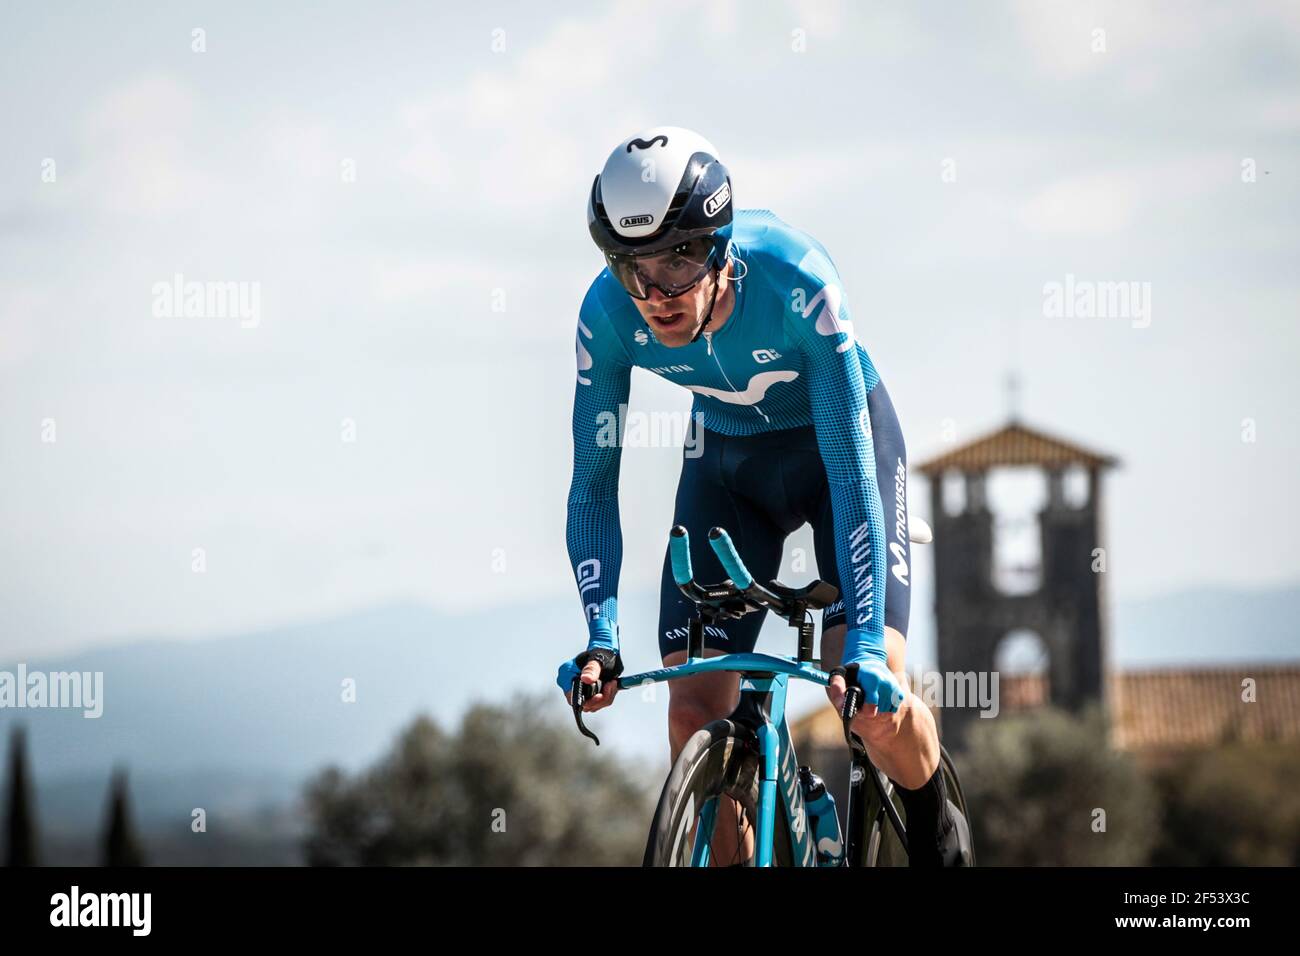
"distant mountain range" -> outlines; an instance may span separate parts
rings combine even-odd
[[[1219,663],[1300,661],[1300,586],[1253,591],[1212,588],[1191,589],[1138,601],[1118,603],[1115,609],[1111,651],[1114,666],[1122,668],[1207,665]]]
[[[40,813],[50,825],[89,830],[100,822],[110,767],[128,767],[138,814],[146,819],[184,819],[195,805],[234,816],[273,812],[292,800],[305,777],[330,763],[356,770],[383,753],[397,731],[421,711],[451,728],[469,703],[484,699],[507,707],[520,691],[548,690],[562,719],[569,719],[552,678],[560,658],[583,640],[575,601],[559,600],[472,616],[445,615],[415,603],[387,606],[315,623],[198,641],[151,640],[86,651],[54,660],[26,660],[28,671],[102,672],[104,684],[104,716],[87,720],[78,710],[0,709],[0,735],[17,721],[26,726]],[[1259,592],[1201,589],[1116,606],[1112,661],[1120,668],[1300,660],[1300,586]],[[614,707],[589,719],[610,752],[666,765],[666,687],[659,685],[651,698],[640,691],[625,692]],[[624,601],[626,620],[653,620],[654,598],[646,595]],[[820,689],[801,684],[789,705],[796,715],[825,699]],[[642,669],[658,664],[653,646],[628,648],[629,668]],[[770,626],[759,648],[782,652],[789,645],[785,628]],[[356,687],[355,703],[344,702],[345,681]]]

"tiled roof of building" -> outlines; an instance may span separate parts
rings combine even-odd
[[[1115,745],[1123,749],[1179,749],[1235,740],[1264,742],[1277,741],[1300,741],[1300,666],[1246,666],[1218,668],[1144,670],[1120,673],[1112,687],[1114,699],[1110,707]],[[1252,701],[1247,695],[1247,681],[1253,682]]]
[[[915,468],[925,475],[934,475],[950,469],[966,471],[980,471],[999,466],[1023,466],[1062,467],[1077,465],[1089,468],[1110,467],[1119,463],[1116,458],[1086,449],[1076,444],[1028,427],[1018,421],[1013,420],[998,430],[921,463]]]
[[[1233,740],[1264,742],[1300,742],[1300,665],[1272,665],[1127,670],[1111,676],[1109,707],[1114,745],[1123,750],[1150,751],[1195,749]],[[1029,710],[1047,700],[1046,679],[1040,675],[1001,676],[998,686],[1002,713]],[[837,746],[843,743],[842,725],[829,707],[822,707],[791,724],[797,746]],[[1253,681],[1253,701],[1245,699],[1248,679]]]

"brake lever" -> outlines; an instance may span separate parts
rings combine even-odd
[[[860,709],[864,698],[864,694],[861,688],[855,684],[846,688],[841,716],[846,742],[852,752],[858,755],[866,755],[866,749],[863,741],[851,728],[852,721]]]
[[[588,693],[587,687],[598,691],[600,684],[585,684],[580,676],[573,678],[573,685],[571,693],[571,697],[574,716],[579,730],[584,736],[593,740],[596,746],[601,745],[598,736],[586,727],[583,721],[583,706],[592,695]]]
[[[854,763],[861,761],[863,770],[869,775],[874,789],[905,851],[909,848],[906,827],[898,811],[886,790],[881,778],[882,774],[870,761],[863,740],[851,730],[851,722],[860,709],[865,697],[863,690],[855,684],[846,689],[843,708],[841,713],[846,741],[854,755]]]

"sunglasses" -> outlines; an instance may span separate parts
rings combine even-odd
[[[676,297],[693,288],[708,272],[712,264],[716,247],[714,238],[705,236],[687,240],[666,250],[644,255],[623,255],[608,253],[606,257],[610,271],[630,295],[639,300],[648,299],[650,288],[657,288],[666,297]]]

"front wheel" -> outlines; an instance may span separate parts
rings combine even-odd
[[[752,728],[728,719],[714,721],[694,734],[683,748],[663,788],[650,829],[643,866],[698,866],[743,864],[752,865],[752,856],[719,858],[712,845],[713,821],[724,814],[721,807],[726,797],[733,801],[744,822],[752,829],[757,819],[761,762],[757,736]],[[784,811],[777,806],[773,840],[773,865],[790,866],[792,858],[791,841]]]

